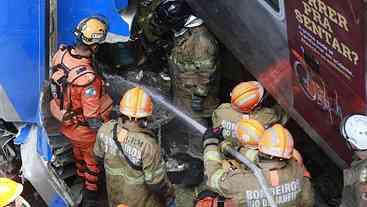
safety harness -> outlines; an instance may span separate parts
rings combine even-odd
[[[95,74],[95,72],[90,70],[87,70],[88,65],[78,65],[74,67],[70,68],[66,65],[64,64],[64,60],[65,56],[67,53],[71,56],[78,59],[85,58],[79,55],[75,55],[71,54],[71,52],[72,47],[70,46],[60,46],[60,51],[63,52],[60,62],[52,67],[53,73],[55,73],[61,70],[63,74],[61,75],[56,79],[55,80],[54,75],[52,79],[53,83],[55,83],[56,87],[56,95],[60,100],[60,109],[62,110],[65,108],[64,103],[64,95],[68,85],[74,85],[75,81],[82,76],[88,74]],[[69,93],[68,101],[68,105],[65,110],[70,110],[72,105],[71,100],[71,94]],[[76,73],[75,74],[72,78],[70,81],[70,74],[72,71]],[[86,85],[79,85],[78,83],[78,86],[84,86],[88,85],[95,80],[91,80],[90,82],[85,84]]]
[[[113,139],[116,145],[120,151],[122,155],[123,155],[129,166],[135,170],[140,171],[142,171],[142,167],[143,166],[139,165],[134,164],[124,152],[124,149],[123,151],[122,146],[120,142],[118,141],[117,132],[118,123],[116,123],[113,128]],[[126,128],[125,130],[127,130]]]
[[[77,55],[70,54],[72,47],[61,45],[58,53],[56,53],[54,62],[52,78],[51,79],[53,84],[51,89],[55,100],[59,100],[59,105],[53,108],[57,108],[50,111],[66,111],[67,116],[63,116],[62,121],[58,118],[61,122],[72,119],[76,122],[77,125],[85,126],[89,126],[87,121],[83,114],[83,108],[72,109],[73,105],[72,103],[71,90],[69,86],[80,87],[84,87],[89,85],[95,81],[96,77],[96,72],[91,68],[89,60],[84,57]],[[100,92],[99,97],[102,103],[99,114],[100,114],[102,119],[109,112],[112,107],[112,99],[107,95],[103,89],[103,84],[100,84]],[[65,58],[68,54],[72,58],[81,60],[74,62],[70,61],[70,63],[65,62]],[[65,107],[65,92],[68,96],[67,99],[67,104]]]

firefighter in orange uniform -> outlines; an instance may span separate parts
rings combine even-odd
[[[85,180],[83,195],[83,206],[96,206],[97,193],[98,189],[97,183],[100,170],[93,154],[93,147],[96,140],[96,133],[99,127],[105,122],[109,120],[109,114],[112,108],[112,100],[106,93],[104,89],[104,82],[100,76],[96,73],[92,63],[92,57],[98,48],[98,44],[105,40],[107,32],[107,23],[102,19],[98,17],[89,17],[81,21],[77,26],[74,33],[78,40],[76,46],[69,46],[61,45],[53,58],[53,73],[51,78],[53,99],[50,103],[51,112],[54,117],[61,122],[60,132],[69,139],[72,145],[77,169],[77,175]]]

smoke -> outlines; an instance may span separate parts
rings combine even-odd
[[[146,87],[137,83],[132,82],[121,77],[121,81],[128,85],[132,87],[142,87],[153,99],[155,101],[162,105],[164,105],[168,110],[177,115],[180,119],[184,121],[188,124],[190,125],[202,134],[204,134],[207,128],[195,120],[185,113],[181,111],[176,107],[168,101],[161,95],[153,89]]]

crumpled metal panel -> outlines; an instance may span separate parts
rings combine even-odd
[[[21,130],[17,137],[17,141],[22,143],[21,147],[21,151],[23,167],[23,174],[25,178],[31,182],[34,187],[48,205],[49,206],[61,207],[64,206],[76,206],[67,187],[64,183],[57,178],[55,173],[48,165],[49,163],[45,161],[38,155],[37,150],[39,143],[37,140],[40,133],[44,130],[34,125],[32,126],[27,126]]]

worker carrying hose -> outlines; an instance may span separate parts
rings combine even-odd
[[[94,149],[95,154],[104,164],[106,176],[107,189],[110,207],[114,207],[122,204],[135,207],[156,207],[175,206],[175,191],[173,186],[168,179],[166,172],[166,168],[156,136],[151,130],[147,129],[148,122],[151,118],[153,110],[153,103],[151,97],[141,88],[137,87],[127,91],[122,98],[120,104],[120,111],[123,115],[117,120],[112,120],[102,126],[98,132],[97,139]]]
[[[92,65],[92,58],[98,47],[98,45],[104,41],[107,34],[108,26],[106,22],[100,17],[93,16],[82,20],[77,26],[74,33],[77,39],[76,46],[61,45],[52,60],[52,75],[51,77],[52,87],[51,87],[53,98],[50,104],[51,113],[61,124],[60,131],[72,144],[74,158],[76,163],[77,175],[84,180],[83,202],[82,206],[96,206],[98,197],[98,182],[100,171],[92,151],[96,138],[96,134],[99,127],[105,122],[109,120],[109,115],[112,109],[112,100],[109,95],[105,92],[105,85],[103,80],[96,72],[97,68]]]
[[[263,87],[259,82],[255,81],[249,81],[247,82],[242,82],[235,86],[230,94],[231,99],[231,103],[224,103],[219,106],[213,113],[212,118],[213,128],[223,128],[222,134],[225,138],[230,140],[235,137],[235,127],[238,121],[243,117],[245,117],[258,120],[266,129],[276,123],[286,124],[288,117],[286,113],[278,104],[271,108],[261,106],[265,91]]]
[[[363,207],[367,206],[367,135],[367,116],[359,114],[355,114],[345,118],[341,124],[341,133],[347,142],[350,147],[350,149],[354,151],[354,159],[350,167],[344,170],[344,187],[343,192],[342,203],[340,207]]]
[[[289,131],[277,123],[274,126],[266,130],[260,137],[258,146],[259,154],[259,161],[257,165],[261,168],[262,174],[264,175],[274,199],[278,206],[282,207],[295,206],[310,207],[314,205],[314,196],[309,175],[305,173],[305,168],[292,158],[293,150],[293,139]],[[207,184],[211,190],[217,194],[212,200],[215,206],[257,206],[261,207],[270,206],[264,192],[261,188],[256,176],[244,166],[229,156],[226,152],[222,152],[221,149],[225,149],[230,143],[224,140],[219,130],[208,129],[203,136],[204,146],[204,154],[205,174],[207,177]],[[205,206],[210,206],[210,196],[202,196],[196,203],[196,207]],[[249,130],[257,133],[248,133],[248,141],[261,134],[262,129],[253,125],[253,129]],[[240,142],[239,152],[242,154],[241,149],[247,142]]]

